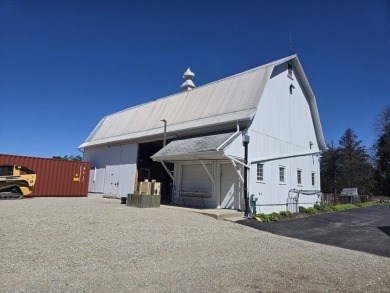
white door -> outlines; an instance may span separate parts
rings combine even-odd
[[[128,144],[126,145],[122,145],[121,154],[121,159],[119,172],[119,176],[118,195],[125,196],[130,193],[134,193],[134,187],[136,170],[137,154],[138,146],[135,144]]]
[[[203,166],[199,164],[195,164],[193,165],[183,165],[182,170],[182,180],[181,189],[182,191],[193,192],[207,193],[212,194],[212,184],[211,180]],[[206,165],[210,171],[211,169],[211,165]]]
[[[221,164],[221,177],[220,184],[221,182],[220,193],[221,191],[220,198],[220,207],[227,209],[237,209],[241,207],[239,207],[240,197],[240,188],[241,188],[239,179],[238,175],[234,169],[233,165],[231,163]]]
[[[109,147],[107,153],[107,160],[105,176],[104,193],[104,194],[109,195],[114,195],[114,196],[118,195],[119,175],[120,164],[121,156],[121,146],[115,146],[113,147]]]

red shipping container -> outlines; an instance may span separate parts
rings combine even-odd
[[[24,166],[34,171],[37,175],[36,183],[30,196],[41,197],[80,197],[88,195],[88,189],[90,169],[90,162],[70,161],[63,160],[11,155],[0,154],[0,165],[15,165]]]

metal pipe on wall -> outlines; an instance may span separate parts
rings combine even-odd
[[[163,147],[167,146],[166,145],[166,136],[167,122],[165,119],[160,120],[164,123],[164,132]]]
[[[249,206],[248,187],[248,167],[245,166],[244,169],[244,193],[245,209],[244,216],[247,217],[249,216]],[[247,165],[248,163],[248,152],[249,136],[247,135],[243,135],[244,155],[244,164]]]

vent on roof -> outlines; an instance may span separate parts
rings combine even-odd
[[[183,77],[185,80],[183,84],[180,87],[181,92],[183,92],[191,90],[194,88],[195,88],[195,86],[192,80],[195,76],[195,74],[189,68],[185,71],[187,72],[184,72]]]

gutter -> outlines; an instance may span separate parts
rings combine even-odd
[[[273,157],[265,158],[254,160],[251,161],[251,164],[255,164],[256,163],[269,161],[283,159],[297,157],[312,155],[318,155],[322,153],[319,151],[317,152],[302,153],[300,154],[294,155],[290,155],[277,157]]]

